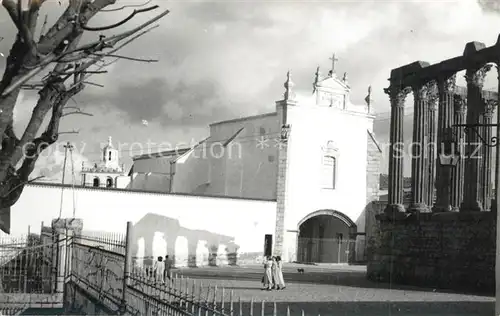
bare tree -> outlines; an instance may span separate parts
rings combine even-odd
[[[147,3],[135,7],[139,9],[131,9],[132,5],[112,8],[120,0],[69,0],[63,12],[52,26],[47,27],[47,16],[39,26],[39,11],[45,0],[2,0],[2,4],[17,28],[17,34],[6,61],[6,66],[0,84],[0,135],[2,136],[0,154],[0,230],[10,234],[10,207],[17,202],[42,151],[56,142],[60,134],[73,132],[59,132],[59,124],[62,117],[73,114],[86,114],[77,107],[67,107],[68,101],[90,84],[88,78],[95,74],[105,73],[105,67],[120,59],[149,62],[155,61],[117,55],[117,51],[157,26],[153,24],[169,13],[168,9],[143,23],[124,32],[107,36],[98,34],[93,42],[81,43],[83,32],[104,32],[126,24],[137,14],[157,9],[158,6],[146,7]],[[15,135],[13,114],[20,89],[39,89],[38,97],[28,124],[21,136]],[[124,11],[130,10],[126,18],[109,26],[92,27],[87,24],[98,12]],[[43,120],[50,115],[50,120],[46,127],[42,128]],[[37,41],[34,37],[37,32],[41,33]],[[105,58],[114,58],[107,62]]]

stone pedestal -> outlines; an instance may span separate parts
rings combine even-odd
[[[192,238],[188,240],[188,267],[193,268],[197,267],[197,252],[198,240],[193,238]]]
[[[438,88],[439,100],[438,127],[437,128],[438,162],[440,155],[450,156],[454,154],[452,148],[453,136],[453,132],[452,128],[454,116],[454,93],[455,89],[456,75],[438,78],[437,84]],[[433,211],[436,212],[451,211],[451,183],[452,167],[450,166],[444,165],[439,162],[437,165],[436,174],[436,181],[437,197],[435,206],[433,207]]]
[[[217,266],[217,261],[219,245],[218,243],[210,243],[208,246],[209,255],[208,256],[208,265],[211,266]]]
[[[238,254],[239,246],[233,241],[229,243],[226,248],[227,255],[228,265],[235,266],[238,264]]]
[[[53,254],[53,272],[55,283],[55,293],[63,293],[64,291],[65,278],[69,275],[71,266],[71,256],[67,255],[68,251],[69,241],[73,237],[81,235],[83,227],[83,223],[82,219],[70,218],[66,219],[61,218],[52,220],[52,226],[53,236],[56,238],[55,243],[55,248]]]
[[[480,157],[481,152],[477,153],[476,148],[481,142],[477,134],[473,131],[466,132],[466,146],[464,190],[464,199],[460,209],[462,211],[468,212],[483,211],[483,206],[481,200],[480,180],[481,174],[480,172],[482,161]],[[484,80],[487,72],[491,69],[491,65],[486,65],[478,69],[468,69],[466,73],[467,87],[467,124],[478,124],[480,121],[480,116],[484,104],[481,93],[484,84]]]
[[[391,144],[389,154],[388,204],[385,211],[391,214],[404,212],[403,179],[404,140],[403,130],[404,118],[404,104],[406,97],[411,90],[410,88],[397,86],[392,85],[384,91],[389,95],[391,103],[390,141]]]
[[[413,129],[412,164],[411,183],[412,181],[412,199],[409,211],[412,212],[426,212],[428,209],[426,202],[425,188],[426,184],[425,179],[426,168],[425,159],[427,150],[425,145],[426,123],[426,114],[429,90],[429,85],[426,84],[422,85],[413,86],[414,100],[414,120]]]

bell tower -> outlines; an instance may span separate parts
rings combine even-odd
[[[81,173],[83,186],[101,187],[110,188],[116,188],[117,184],[118,178],[123,177],[123,167],[119,163],[119,154],[118,150],[114,148],[111,137],[108,137],[108,143],[104,146],[99,163],[95,163],[88,167],[82,162],[82,169]]]
[[[115,149],[112,144],[112,139],[110,135],[108,138],[108,143],[103,149],[102,161],[104,165],[105,168],[115,169],[119,169],[120,168],[119,163],[118,150]]]

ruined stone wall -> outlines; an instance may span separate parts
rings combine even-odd
[[[495,293],[495,257],[496,235],[496,214],[491,212],[481,212],[479,213],[446,213],[411,215],[404,219],[390,219],[382,215],[378,217],[378,225],[370,238],[371,250],[368,260],[367,275],[369,279],[378,281],[434,287],[432,288],[464,290],[485,293]]]

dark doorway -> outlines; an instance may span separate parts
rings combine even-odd
[[[297,255],[297,261],[301,262],[318,263],[349,263],[349,257],[350,243],[354,243],[349,238],[352,227],[348,226],[343,220],[331,215],[318,215],[310,218],[303,222],[299,228]]]

